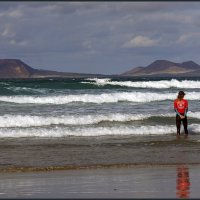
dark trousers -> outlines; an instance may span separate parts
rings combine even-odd
[[[186,115],[184,119],[181,119],[179,115],[176,115],[176,120],[177,134],[180,135],[181,122],[183,122],[183,123],[185,134],[189,134],[188,133],[187,125],[188,125],[187,121],[187,117]]]

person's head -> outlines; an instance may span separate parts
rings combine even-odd
[[[183,99],[185,95],[184,91],[179,91],[177,98],[180,100],[182,100]]]

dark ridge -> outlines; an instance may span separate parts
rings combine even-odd
[[[192,61],[188,61],[181,63],[177,63],[166,60],[157,60],[145,67],[137,67],[130,70],[121,74],[121,75],[126,76],[160,76],[158,77],[167,76],[200,76],[200,65],[199,65]]]
[[[60,72],[54,71],[39,69],[35,69],[31,67],[25,63],[18,59],[0,59],[0,78],[38,78],[57,77],[67,77],[71,78],[86,77],[106,77],[106,75],[98,74],[86,74],[80,73]]]

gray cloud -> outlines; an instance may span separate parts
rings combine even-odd
[[[50,2],[0,2],[0,48],[1,57],[10,57],[22,59],[29,65],[53,70],[83,72],[88,73],[104,73],[108,74],[119,73],[127,70],[134,66],[150,64],[154,59],[173,59],[173,61],[183,59],[183,61],[193,59],[200,63],[198,56],[200,31],[199,15],[200,6],[200,2]]]

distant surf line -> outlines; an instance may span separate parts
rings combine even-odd
[[[179,80],[181,81],[174,79],[169,80],[151,81],[114,81],[109,78],[103,79],[95,78],[91,78],[89,79],[85,79],[87,82],[82,81],[84,82],[81,83],[92,84],[99,86],[111,85],[116,86],[122,86],[136,88],[155,88],[159,89],[176,88],[192,88],[190,89],[200,88],[200,81],[190,80]],[[88,82],[88,81],[92,81],[93,82]]]

